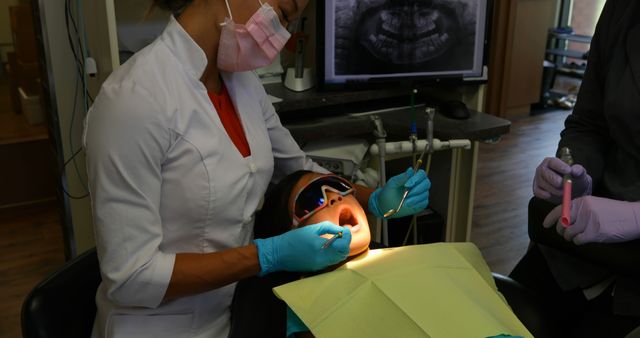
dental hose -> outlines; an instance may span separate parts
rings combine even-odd
[[[425,149],[428,154],[426,161],[425,170],[426,174],[429,175],[432,157],[434,151],[433,146],[433,121],[435,114],[435,109],[431,107],[426,107],[427,120],[426,124],[427,134],[427,144],[424,146],[429,148]],[[403,242],[403,246],[407,244],[408,238],[410,233],[413,232],[414,244],[418,244],[417,225],[417,216],[413,215],[409,228]],[[413,159],[415,171],[419,170],[419,167],[416,167],[416,162],[415,155],[416,157],[415,146],[414,147]],[[425,151],[423,150],[420,159],[421,162]],[[415,123],[415,120],[412,122]],[[417,129],[416,132],[417,135]]]

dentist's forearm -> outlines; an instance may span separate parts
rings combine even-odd
[[[165,300],[169,300],[201,293],[219,288],[238,281],[258,274],[261,268],[259,263],[257,247],[253,244],[247,246],[213,253],[183,253],[177,254],[170,282],[164,297]]]

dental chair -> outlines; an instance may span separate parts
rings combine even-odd
[[[91,249],[70,261],[34,287],[25,299],[22,306],[21,323],[23,338],[85,338],[90,337],[96,312],[95,295],[101,279],[96,249]]]
[[[554,316],[550,310],[550,305],[539,295],[518,282],[509,277],[495,273],[492,274],[497,287],[500,292],[505,298],[516,316],[533,335],[535,337],[550,338],[561,337],[559,330],[558,317]]]
[[[252,277],[241,281],[237,284],[231,309],[232,314],[230,338],[249,338],[259,336],[284,337],[286,330],[286,304],[274,296],[272,288],[295,280],[299,278],[298,274],[286,272],[278,272],[264,277]],[[516,316],[535,337],[542,338],[550,338],[561,337],[558,332],[558,318],[551,313],[550,307],[541,296],[509,277],[493,273],[493,277],[498,289],[507,301]],[[371,249],[385,247],[377,243],[372,242]]]
[[[285,313],[286,305],[273,295],[272,288],[296,279],[294,275],[287,273],[277,273],[272,276],[264,278],[253,277],[240,282],[237,287],[232,308],[231,338],[245,338],[254,337],[260,333],[266,336],[284,337],[286,330],[286,317]],[[494,273],[493,277],[498,289],[505,298],[517,317],[535,337],[548,338],[559,337],[556,324],[557,319],[550,314],[549,307],[540,296],[509,277]]]

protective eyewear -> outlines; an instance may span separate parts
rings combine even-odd
[[[300,223],[328,205],[329,201],[326,191],[331,191],[337,193],[341,196],[345,196],[349,194],[355,195],[355,190],[352,184],[348,181],[337,176],[331,175],[317,177],[309,182],[299,191],[294,200],[294,207],[293,224],[296,228]]]

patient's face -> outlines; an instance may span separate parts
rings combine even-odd
[[[326,190],[327,195],[328,205],[323,208],[300,223],[300,227],[325,221],[329,221],[337,225],[350,228],[352,234],[352,238],[350,246],[350,256],[361,253],[367,249],[371,238],[368,223],[365,212],[353,194],[343,196],[330,190]],[[303,176],[292,189],[289,200],[289,214],[293,216],[294,204],[294,198],[310,181],[319,176],[324,176],[316,173],[308,173]]]

